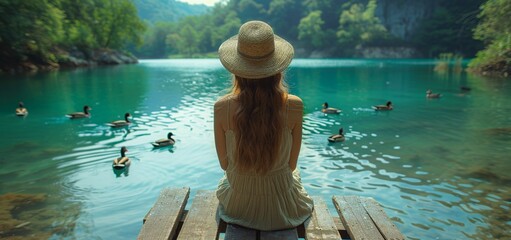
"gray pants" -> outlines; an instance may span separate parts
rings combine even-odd
[[[228,224],[227,226],[224,240],[283,240],[297,240],[298,236],[296,228],[276,231],[261,231],[253,229],[246,228],[238,225]]]

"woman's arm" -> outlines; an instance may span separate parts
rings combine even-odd
[[[227,103],[224,98],[216,102],[214,106],[214,129],[215,143],[217,154],[221,168],[224,170],[226,170],[228,166],[227,154],[226,145],[225,128],[225,124],[227,113],[227,107],[224,107]]]
[[[292,145],[290,154],[289,165],[291,170],[294,171],[296,168],[302,140],[302,132],[303,110],[303,104],[302,100],[298,97],[293,95],[289,95],[288,102],[289,100],[289,105],[288,120],[291,128],[292,138]]]

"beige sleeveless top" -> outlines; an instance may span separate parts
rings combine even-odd
[[[286,125],[283,134],[282,144],[280,151],[279,158],[272,169],[265,175],[259,175],[255,173],[240,173],[236,170],[233,157],[235,148],[235,132],[229,128],[225,133],[227,152],[228,166],[224,176],[220,179],[216,194],[220,204],[218,211],[220,218],[225,222],[263,231],[278,230],[293,228],[301,224],[310,217],[313,207],[313,202],[303,187],[301,181],[298,170],[292,171],[289,166],[289,160],[292,143],[292,136],[291,131]],[[288,104],[286,104],[286,118],[287,114]],[[229,109],[231,99],[229,99]]]

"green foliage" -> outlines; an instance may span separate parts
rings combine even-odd
[[[509,40],[511,32],[511,2],[507,0],[489,0],[481,6],[482,10],[478,17],[482,20],[476,28],[475,27],[474,36],[475,38],[487,42],[506,40],[509,45]]]
[[[144,39],[152,41],[144,42],[155,46],[145,46],[141,49],[160,49],[160,53],[184,56],[195,55],[197,51],[201,53],[216,52],[220,44],[229,37],[237,33],[239,26],[243,23],[250,20],[260,20],[268,22],[273,28],[275,33],[289,41],[301,52],[309,53],[313,50],[345,57],[352,57],[357,48],[366,46],[387,47],[403,46],[417,47],[430,57],[436,56],[442,52],[464,53],[466,55],[474,54],[480,47],[476,41],[472,40],[470,29],[478,21],[475,17],[480,2],[485,0],[435,0],[431,2],[433,19],[425,18],[413,42],[391,36],[378,17],[377,12],[378,4],[389,4],[389,1],[365,0],[225,0],[211,8],[204,15],[187,17],[172,23],[172,28],[165,38],[161,37],[161,32],[150,30]],[[199,41],[192,41],[192,45],[184,44],[184,39],[192,35],[196,36]],[[139,51],[138,56],[147,56],[147,51]],[[164,0],[147,0],[148,3],[160,2]],[[161,55],[153,54],[156,58]],[[170,5],[174,1],[168,1]],[[160,10],[154,10],[155,14]]]
[[[143,22],[138,18],[136,9],[130,0],[22,0],[0,0],[0,55],[4,61],[2,65],[11,65],[15,66],[23,62],[28,61],[38,64],[52,64],[56,62],[58,57],[53,53],[57,47],[71,48],[76,47],[83,49],[102,48],[123,49],[127,43],[140,44],[142,39],[141,35],[145,29]]]
[[[498,56],[509,49],[510,0],[490,0],[483,6],[480,18],[483,22],[474,32],[478,41],[473,40],[471,30],[477,25],[480,4],[486,0],[436,0],[431,2],[434,15],[423,20],[411,43],[403,39],[395,39],[389,34],[376,15],[378,4],[389,4],[388,2],[372,0],[225,0],[210,8],[203,6],[192,6],[173,0],[0,0],[0,55],[2,64],[11,63],[15,64],[30,59],[42,62],[51,62],[60,57],[53,54],[55,47],[67,49],[76,48],[83,50],[102,48],[124,49],[128,46],[138,57],[161,58],[169,55],[187,57],[198,56],[198,53],[209,53],[216,52],[220,44],[229,37],[236,34],[241,24],[250,20],[262,20],[268,22],[277,34],[291,42],[301,52],[309,53],[313,50],[341,56],[352,56],[357,47],[372,46],[408,46],[417,47],[429,57],[438,56],[439,53],[451,52],[470,56],[482,47],[479,40],[485,43],[487,48],[484,52],[480,52],[473,64]],[[146,26],[150,27],[143,36]],[[134,48],[144,42],[140,48]],[[138,16],[147,21],[142,22]]]
[[[454,73],[459,73],[463,70],[462,65],[463,57],[459,55],[451,53],[441,53],[438,59],[436,59],[436,63],[434,69],[435,72],[442,73],[447,73],[451,71]]]
[[[472,29],[477,25],[477,15],[479,11],[479,7],[485,0],[451,0],[449,1],[439,1],[437,9],[432,16],[421,23],[413,38],[413,43],[428,57],[433,57],[445,52],[451,52],[467,56],[473,56],[475,52],[482,48],[481,42],[472,39]]]
[[[164,22],[159,22],[154,24],[144,36],[143,40],[144,44],[140,49],[136,49],[135,51],[139,57],[146,58],[164,58],[171,54],[171,49],[167,48],[166,40],[168,35],[174,32],[175,28],[174,23]]]
[[[323,28],[327,29],[332,29],[337,30],[339,23],[339,17],[343,9],[343,4],[349,4],[353,1],[345,0],[340,1],[338,0],[303,0],[303,6],[305,10],[305,14],[302,14],[302,16],[306,16],[307,14],[314,11],[318,11],[318,10],[322,12],[322,18],[324,22]],[[367,1],[354,0],[355,2],[362,3]]]
[[[122,0],[111,0],[105,1],[98,2],[99,8],[95,9],[94,16],[102,16],[95,19],[100,19],[95,22],[94,32],[99,46],[103,48],[121,49],[124,48],[127,43],[141,44],[142,38],[141,34],[145,29],[145,24],[137,17],[137,11],[134,5],[130,1]]]
[[[511,1],[507,0],[489,0],[481,6],[482,11],[478,16],[481,20],[474,31],[474,38],[481,40],[485,43],[485,49],[477,53],[477,57],[469,63],[469,67],[474,69],[500,61],[507,62],[507,66],[511,65],[511,5]]]
[[[292,0],[274,0],[269,4],[269,8],[267,11],[267,17],[259,18],[260,19],[267,20],[270,25],[278,32],[278,35],[286,39],[295,39],[298,35],[297,31],[298,31],[297,27],[299,24],[304,13],[300,1]]]
[[[378,39],[385,39],[389,37],[389,35],[386,29],[375,15],[376,5],[376,0],[370,0],[366,6],[359,4],[353,4],[346,10],[341,13],[339,21],[339,29],[337,32],[338,42],[347,49],[353,49],[353,47],[359,47],[365,44],[370,43]]]
[[[254,0],[240,0],[237,4],[237,5],[236,9],[235,9],[239,16],[243,16],[244,20],[255,20],[265,15],[266,12],[263,5]]]
[[[182,26],[179,32],[168,35],[167,40],[166,39],[167,44],[175,49],[180,49],[179,53],[185,54],[185,56],[191,56],[196,53],[199,53],[199,49],[198,45],[199,41],[198,34],[195,30],[191,25],[187,24],[188,25]]]
[[[62,27],[62,21],[64,16],[61,10],[46,0],[28,0],[24,1],[10,0],[0,0],[0,52],[2,59],[7,62],[1,64],[8,64],[12,62],[19,62],[24,61],[28,58],[34,58],[38,62],[44,62],[51,59],[50,53],[51,47],[62,40],[64,31]]]
[[[187,16],[194,16],[201,15],[207,13],[208,7],[204,5],[189,5],[185,3],[177,1],[163,0],[132,0],[138,10],[138,14],[141,18],[145,20],[151,25],[155,24],[159,22],[174,22],[179,20]]]
[[[323,36],[322,24],[323,26],[324,22],[321,18],[321,11],[313,11],[307,16],[300,21],[298,28],[299,32],[298,39],[301,40],[306,41],[308,46],[309,45],[316,48],[323,45],[322,38],[323,40],[322,34]]]

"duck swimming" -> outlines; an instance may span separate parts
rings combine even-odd
[[[172,132],[169,132],[166,139],[165,138],[163,139],[155,140],[157,141],[150,143],[155,147],[159,147],[170,146],[175,144],[175,140],[172,138],[173,134]]]
[[[83,108],[83,112],[76,112],[67,114],[65,115],[71,119],[84,118],[90,117],[90,115],[89,111],[93,109],[86,105]]]
[[[125,152],[129,151],[127,149],[127,148],[123,146],[120,151],[121,156],[113,160],[113,164],[112,166],[117,169],[123,168],[129,166],[131,162],[131,160],[127,157],[125,156]]]
[[[112,127],[122,127],[127,126],[131,124],[130,120],[127,118],[131,117],[131,114],[129,113],[125,113],[124,118],[124,120],[119,120],[108,123],[107,124]]]
[[[332,135],[328,137],[328,141],[331,142],[340,142],[345,140],[345,138],[343,132],[343,128],[341,128],[340,127],[339,132],[340,133]]]
[[[18,108],[15,109],[15,112],[17,116],[24,116],[28,115],[28,111],[24,106],[23,102],[19,102],[18,104]]]
[[[326,114],[338,114],[342,111],[340,109],[334,108],[330,108],[327,102],[326,101],[323,105],[323,107],[321,111]]]
[[[377,111],[392,110],[393,108],[392,103],[393,102],[389,101],[384,105],[378,105],[372,106],[373,109]]]
[[[471,88],[466,86],[461,86],[460,89],[461,92],[467,92],[471,91]]]
[[[429,98],[440,98],[441,94],[439,93],[434,93],[430,90],[427,90],[426,93],[426,97]]]

